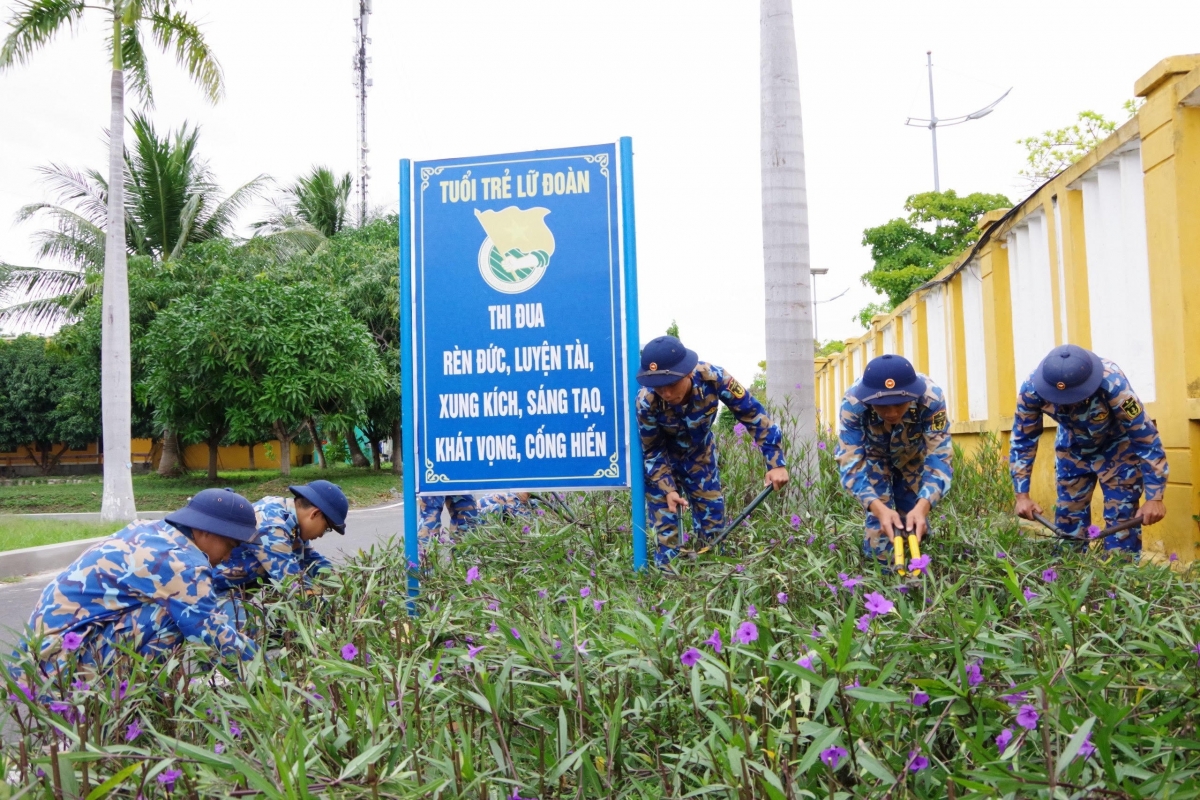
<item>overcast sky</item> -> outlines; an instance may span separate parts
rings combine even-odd
[[[414,2],[377,0],[371,21],[370,204],[396,210],[398,161],[567,146],[634,137],[641,329],[645,341],[677,320],[685,343],[747,380],[764,354],[759,158],[758,3],[666,0]],[[1199,50],[1200,2],[1144,0],[1135,5],[1087,0],[1018,7],[940,1],[794,3],[804,121],[813,266],[830,268],[816,287],[820,299],[850,289],[841,299],[818,306],[820,338],[848,338],[862,332],[852,316],[875,297],[858,279],[872,264],[860,242],[862,229],[899,215],[906,195],[933,188],[929,132],[903,126],[906,116],[929,116],[924,51],[933,49],[939,116],[967,114],[1014,87],[992,116],[940,133],[942,188],[1022,195],[1020,137],[1071,122],[1077,110],[1093,109],[1121,120],[1135,80],[1163,57]],[[351,73],[356,0],[208,0],[180,5],[202,26],[224,70],[228,94],[210,106],[168,58],[153,57],[151,70],[158,103],[151,116],[161,129],[199,122],[201,151],[226,190],[265,173],[287,183],[316,163],[352,172],[356,155],[355,93]],[[10,223],[20,205],[47,198],[34,167],[49,163],[104,169],[109,77],[101,19],[91,12],[80,30],[62,36],[24,65],[0,74],[0,262],[30,263],[34,225]],[[5,20],[16,4],[2,0]]]

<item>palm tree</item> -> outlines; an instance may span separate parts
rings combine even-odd
[[[17,3],[9,23],[11,29],[0,51],[0,70],[28,61],[36,51],[50,42],[62,29],[78,25],[86,9],[98,11],[111,27],[110,132],[106,231],[123,229],[124,203],[122,188],[123,138],[126,68],[133,86],[146,105],[153,103],[142,35],[149,34],[160,50],[174,50],[177,60],[213,103],[220,97],[223,83],[220,68],[197,26],[167,0],[23,0]],[[101,520],[108,521],[130,520],[136,515],[131,474],[131,394],[129,306],[126,252],[119,237],[105,238],[101,367],[102,381],[102,425],[105,450]]]
[[[791,0],[760,0],[760,107],[762,207],[766,313],[767,397],[776,408],[795,416],[795,435],[808,459],[805,468],[810,470],[814,462],[816,425],[809,245],[803,139],[797,62]]]
[[[326,166],[314,166],[308,174],[299,178],[294,184],[284,189],[283,197],[275,202],[275,214],[253,225],[257,235],[271,236],[286,251],[314,252],[327,240],[347,227],[349,199],[353,186],[353,177],[349,172],[339,178]]]
[[[135,145],[124,153],[125,242],[127,255],[144,255],[161,264],[177,258],[186,245],[233,233],[234,216],[266,186],[266,176],[258,176],[223,199],[206,162],[197,156],[198,128],[185,124],[177,131],[160,137],[149,119],[136,113],[130,119]],[[55,164],[40,168],[48,188],[59,197],[59,204],[35,203],[22,207],[16,221],[47,217],[52,225],[34,234],[38,259],[66,261],[71,268],[0,266],[0,290],[22,301],[0,307],[0,324],[15,323],[33,327],[59,324],[78,314],[98,288],[103,269],[108,196],[108,181],[96,170],[79,171]]]

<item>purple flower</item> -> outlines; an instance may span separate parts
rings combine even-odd
[[[1110,599],[1116,599],[1117,594],[1113,591],[1109,590],[1108,589],[1107,594]]]
[[[914,691],[911,700],[912,705],[918,707],[922,707],[930,701],[930,696],[926,693],[918,689]]]
[[[796,663],[800,666],[806,669],[813,670],[813,662],[811,656],[806,655],[799,658]]]
[[[128,725],[126,730],[125,739],[127,743],[133,741],[139,737],[143,731],[137,720]]]
[[[529,533],[530,529],[529,525],[524,525],[522,528],[522,532],[525,533]]]
[[[832,594],[836,595],[838,592],[838,588],[837,584],[832,583],[828,582],[825,582],[824,585],[827,589],[829,589]]]
[[[1020,692],[1018,693],[1011,693],[1006,695],[1002,695],[1001,699],[1009,705],[1010,707],[1015,708],[1028,700],[1028,692]]]
[[[928,568],[931,560],[930,556],[926,555],[922,555],[911,560],[909,566],[910,570],[924,570]]]
[[[519,632],[515,627],[510,629],[512,635],[514,639],[520,640],[521,636]]]
[[[128,680],[122,680],[119,685],[117,690],[115,691],[116,699],[123,700],[126,696],[128,688]]]
[[[1021,706],[1016,718],[1017,723],[1028,730],[1032,730],[1036,728],[1038,723],[1039,715],[1035,708],[1031,704],[1026,704]]]
[[[819,441],[817,445],[819,449],[824,450],[828,447],[824,441]]]
[[[848,752],[843,748],[835,746],[822,751],[819,756],[820,760],[828,766],[832,770],[836,770],[840,762],[848,756]]]
[[[997,735],[995,740],[999,751],[1002,755],[1013,738],[1014,735],[1012,729],[1005,728],[1001,733]]]
[[[1173,563],[1177,561],[1178,557],[1177,553],[1173,552],[1169,554],[1169,562]]]
[[[856,628],[860,631],[865,633],[869,631],[871,616],[870,614],[863,614],[856,623]]]
[[[1027,602],[1030,602],[1034,599],[1040,595],[1029,588],[1025,587],[1023,591],[1024,596]]]
[[[734,642],[740,644],[747,644],[758,639],[758,630],[756,625],[750,621],[745,621],[740,624],[733,637]]]
[[[915,773],[927,768],[929,765],[929,761],[927,757],[920,755],[915,750],[909,752],[909,764],[908,769]]]
[[[355,659],[359,652],[356,646],[352,643],[346,643],[341,650],[341,655],[344,660],[348,661],[352,661]]]
[[[865,595],[865,608],[873,617],[888,613],[894,610],[894,604],[876,591]]]
[[[814,641],[822,637],[822,634],[814,625],[810,633],[810,638]]]
[[[690,647],[679,657],[684,666],[688,667],[692,667],[700,660],[702,656],[701,652],[694,647]]]
[[[73,631],[72,631],[65,634],[62,638],[62,644],[64,649],[68,651],[73,651],[77,649],[81,646],[83,639],[81,635]]]
[[[182,770],[172,769],[168,769],[158,775],[157,781],[164,786],[165,790],[169,793],[174,791],[175,783],[183,774]]]
[[[76,691],[88,691],[90,687],[88,683],[81,678],[75,680],[72,684],[72,688]]]
[[[836,543],[831,542],[828,546],[828,548],[831,552],[836,551],[837,547]]]
[[[479,570],[478,566],[472,566],[467,570],[466,577],[466,582],[468,585],[480,579]]]
[[[788,595],[783,592],[779,592],[776,596],[779,604],[786,604],[788,600]]]
[[[217,742],[214,747],[215,754],[219,755],[223,753],[225,749],[225,745],[221,742]]]
[[[722,648],[722,642],[719,629],[714,629],[713,633],[704,643],[710,646],[718,653],[720,653]]]
[[[997,551],[996,554],[996,558],[999,559],[1005,559],[1007,558],[1007,554],[1003,551]]]
[[[239,726],[235,721],[231,721],[229,727],[229,731],[231,735],[235,738],[240,738],[242,731]]]
[[[602,610],[603,606],[607,601],[599,600],[598,599],[593,601],[594,611],[599,612]]]
[[[485,648],[481,645],[479,646],[468,646],[467,657],[472,660]]]
[[[495,611],[499,609],[500,605],[498,601],[490,601],[487,606],[488,610]]]
[[[579,592],[581,598],[587,598],[591,593],[590,587],[585,586],[580,589]]]
[[[747,433],[747,427],[743,423],[739,422],[735,424],[733,430],[734,434],[739,440]]]
[[[72,716],[72,708],[69,704],[58,701],[49,702],[49,708],[52,713],[63,715],[65,717]]]
[[[734,568],[735,572],[740,573],[744,572],[745,568],[744,564],[737,564]]]
[[[753,618],[757,617],[757,610],[755,604],[750,604],[747,609],[747,613],[748,617]]]
[[[983,678],[981,670],[980,661],[976,661],[966,667],[967,680],[970,687],[974,687],[983,682]]]
[[[498,630],[498,626],[494,621],[489,625],[488,633],[496,633]]]
[[[811,546],[815,540],[816,537],[815,534],[811,534],[806,540],[806,546]]]
[[[911,591],[911,587],[906,585],[902,585],[897,587],[898,592],[903,595],[907,595]]]
[[[547,590],[541,589],[537,592],[539,599],[546,599],[548,595]]]
[[[1094,525],[1089,525],[1087,529],[1087,534],[1090,539],[1094,539],[1099,537],[1101,535],[1102,531],[1098,526]]]
[[[849,577],[846,573],[839,573],[838,577],[841,582],[842,587],[852,591],[863,582],[862,576]]]
[[[790,523],[793,528],[798,530],[801,525],[802,521],[800,516],[796,514],[792,514],[790,519]]]
[[[540,517],[540,516],[544,516],[545,512],[541,509],[540,508],[536,510],[536,515]]]
[[[1091,741],[1091,732],[1089,731],[1082,742],[1078,751],[1079,756],[1085,759],[1090,758],[1095,753],[1096,747]]]
[[[1042,579],[1047,583],[1052,583],[1056,581],[1058,577],[1058,573],[1052,568],[1045,570],[1042,574]]]

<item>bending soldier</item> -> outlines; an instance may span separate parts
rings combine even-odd
[[[662,336],[651,341],[643,348],[637,382],[643,386],[637,395],[636,410],[643,451],[649,526],[657,536],[656,564],[663,568],[679,553],[678,516],[679,508],[692,508],[693,526],[702,543],[720,532],[724,525],[724,504],[712,427],[721,401],[752,433],[767,465],[766,482],[780,490],[788,481],[780,431],[757,400],[721,368],[698,360],[696,352],[686,349],[676,337]]]
[[[1168,473],[1166,456],[1156,428],[1120,367],[1077,345],[1063,345],[1052,350],[1022,385],[1018,397],[1011,440],[1010,465],[1016,498],[1016,514],[1030,520],[1043,511],[1030,497],[1030,482],[1039,439],[1043,431],[1043,413],[1058,423],[1056,438],[1057,526],[1066,534],[1080,536],[1091,524],[1090,503],[1097,481],[1104,495],[1104,518],[1106,527],[1137,516],[1146,524],[1155,524],[1167,514],[1163,499]],[[1141,527],[1107,537],[1103,547],[1141,552]],[[1138,508],[1144,490],[1145,504]]]
[[[863,554],[890,564],[893,551],[893,536],[904,531],[914,532],[920,541],[928,530],[928,514],[950,488],[952,477],[952,448],[943,391],[928,378],[917,373],[907,358],[888,354],[870,360],[861,379],[846,392],[840,410],[841,428],[836,456],[843,485],[854,494],[867,512]]]

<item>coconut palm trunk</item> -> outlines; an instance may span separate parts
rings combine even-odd
[[[123,148],[125,79],[121,61],[121,48],[114,47],[111,93],[108,212],[106,232],[102,308],[101,383],[102,422],[104,448],[101,520],[107,522],[133,520],[136,514],[131,471],[131,355],[126,250],[122,233],[125,223],[123,190],[124,178]],[[121,24],[118,16],[114,21],[114,40],[120,42]]]
[[[792,443],[801,445],[790,454],[794,465],[810,472],[814,464],[816,427],[813,342],[808,225],[803,138],[796,47],[791,0],[760,0],[760,103],[762,210],[766,316],[767,398],[791,426]]]

